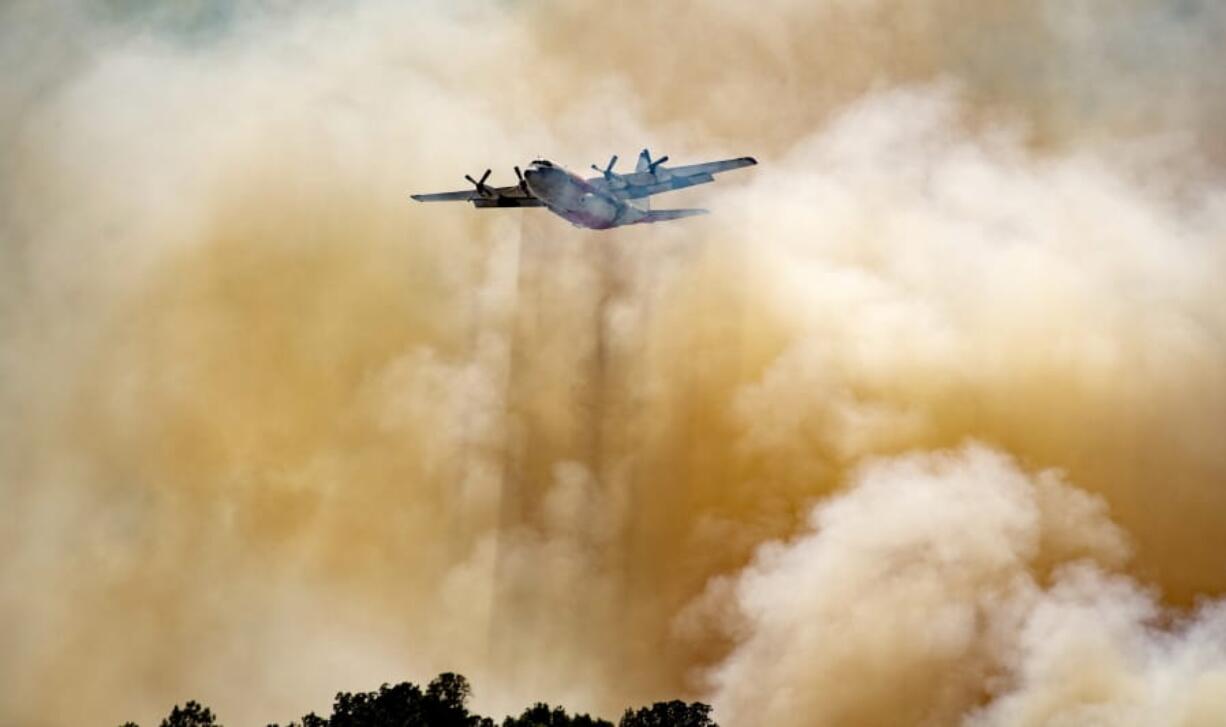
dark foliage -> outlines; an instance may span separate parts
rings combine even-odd
[[[465,678],[457,674],[445,673],[433,680],[424,692],[414,684],[406,682],[393,686],[383,685],[378,692],[353,694],[343,693],[337,695],[328,727],[493,727],[492,721],[469,713],[465,704],[471,693],[471,688]]]
[[[445,672],[432,681],[425,690],[407,681],[390,687],[384,683],[377,692],[337,693],[331,718],[322,718],[312,713],[305,716],[300,723],[290,723],[289,727],[494,727],[492,720],[468,713],[466,703],[471,695],[471,686],[463,676]]]
[[[562,707],[550,708],[548,704],[538,703],[527,709],[518,717],[508,717],[502,722],[502,727],[613,727],[612,723],[602,719],[590,717],[586,714],[570,716]]]
[[[711,706],[701,703],[688,703],[675,700],[668,702],[659,702],[649,707],[642,708],[637,711],[627,710],[619,723],[619,727],[718,727],[710,717]]]
[[[175,706],[168,717],[162,720],[159,727],[220,727],[210,709],[194,701],[188,701],[184,707]]]
[[[473,690],[464,676],[443,672],[424,689],[410,682],[381,686],[378,691],[359,693],[337,693],[330,718],[311,713],[285,727],[497,727],[492,719],[471,713],[466,706]],[[660,702],[638,710],[627,710],[619,723],[619,727],[719,727],[710,718],[711,708],[703,703]],[[611,722],[584,714],[569,715],[563,708],[537,703],[517,717],[506,716],[500,727],[614,727]],[[184,707],[175,706],[169,716],[161,722],[160,727],[221,727],[210,709],[190,700]],[[139,727],[135,723],[129,722],[120,727]]]

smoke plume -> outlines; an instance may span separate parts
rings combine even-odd
[[[478,710],[496,714],[541,699],[600,714],[665,697],[709,699],[723,724],[1214,724],[1226,710],[1226,447],[1226,238],[1223,11],[1217,3],[864,1],[737,3],[460,2],[18,3],[0,9],[0,58],[11,72],[0,90],[0,565],[0,722],[35,726],[149,720],[190,697],[208,703],[230,724],[258,724],[324,708],[333,692],[458,670],[474,680]],[[512,166],[543,155],[576,170],[646,146],[679,162],[754,153],[763,163],[667,201],[712,207],[710,217],[599,234],[575,230],[545,212],[411,205],[407,193],[451,189],[488,166],[506,184]]]

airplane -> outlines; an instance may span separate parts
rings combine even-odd
[[[591,165],[601,176],[585,179],[548,160],[534,160],[523,173],[518,166],[514,167],[519,184],[505,187],[489,187],[486,182],[492,172],[488,168],[479,180],[465,174],[465,178],[474,185],[474,190],[429,194],[413,194],[412,199],[422,202],[451,201],[468,201],[478,208],[544,207],[579,227],[602,230],[625,225],[661,222],[709,213],[704,209],[680,209],[652,210],[631,202],[657,194],[713,181],[713,174],[758,164],[752,156],[669,168],[663,166],[669,156],[653,160],[645,148],[640,154],[635,171],[626,175],[613,171],[618,158],[615,154],[604,169]]]

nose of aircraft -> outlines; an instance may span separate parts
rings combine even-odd
[[[535,168],[530,168],[524,171],[524,179],[529,188],[537,192],[544,189],[546,177],[543,170]]]

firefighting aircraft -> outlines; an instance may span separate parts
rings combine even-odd
[[[653,161],[648,150],[643,149],[633,173],[623,174],[613,171],[618,158],[615,154],[604,169],[591,165],[601,176],[585,179],[547,160],[536,160],[523,172],[515,166],[518,184],[505,187],[491,187],[485,184],[492,171],[487,169],[479,180],[464,176],[474,186],[473,190],[431,194],[411,195],[412,199],[423,202],[450,201],[470,201],[476,208],[545,207],[578,227],[605,229],[626,225],[667,221],[708,213],[705,209],[650,210],[647,206],[634,204],[631,200],[648,198],[653,195],[713,181],[713,174],[757,164],[753,157],[745,157],[669,168],[662,165],[669,159],[666,155]]]

